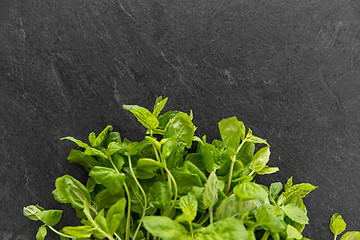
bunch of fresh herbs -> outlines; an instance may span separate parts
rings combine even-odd
[[[115,240],[143,239],[184,240],[188,239],[205,240],[256,240],[308,239],[301,235],[308,220],[307,211],[302,199],[317,187],[308,183],[294,184],[291,177],[284,186],[279,182],[272,183],[269,188],[254,181],[255,176],[278,172],[278,167],[268,167],[270,147],[266,140],[253,135],[251,129],[246,130],[244,124],[235,117],[221,120],[218,125],[222,141],[214,140],[208,144],[205,135],[201,138],[194,135],[196,128],[192,121],[193,115],[177,111],[170,111],[160,115],[168,99],[159,96],[152,111],[136,105],[123,105],[124,109],[130,111],[146,129],[146,137],[140,142],[134,142],[120,136],[119,132],[114,132],[112,126],[107,126],[98,136],[93,132],[88,136],[89,145],[72,137],[61,138],[75,142],[82,150],[72,149],[67,159],[72,163],[79,163],[90,173],[85,185],[71,176],[66,175],[56,179],[53,195],[56,200],[62,203],[69,203],[76,210],[76,214],[81,220],[82,226],[67,226],[58,231],[54,227],[62,217],[62,210],[47,210],[35,204],[24,208],[24,214],[32,220],[44,222],[36,236],[37,240],[44,239],[48,228],[60,235],[60,239],[104,239]],[[332,224],[335,237],[343,230],[339,217],[335,216]],[[358,238],[342,238],[342,240]]]

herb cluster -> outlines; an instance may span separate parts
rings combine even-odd
[[[269,167],[270,146],[264,139],[254,136],[250,128],[246,131],[244,124],[235,117],[221,120],[218,125],[222,141],[215,140],[208,144],[205,135],[201,138],[194,135],[196,128],[192,121],[192,114],[176,111],[171,111],[160,114],[166,103],[168,98],[158,97],[152,111],[136,105],[123,105],[124,110],[129,110],[146,129],[146,135],[143,141],[135,142],[121,138],[119,132],[114,132],[112,126],[107,126],[98,136],[93,132],[88,136],[89,145],[72,137],[61,138],[75,142],[82,150],[72,149],[67,159],[71,162],[80,164],[90,173],[86,186],[68,174],[55,180],[56,189],[51,193],[58,202],[71,204],[81,221],[82,226],[67,226],[58,231],[54,227],[62,217],[62,210],[47,210],[35,204],[24,208],[24,214],[32,220],[44,222],[36,236],[37,240],[44,239],[49,229],[59,234],[61,239],[92,239],[127,240],[131,239],[196,240],[260,240],[307,239],[301,235],[308,220],[307,211],[302,199],[317,187],[308,183],[294,184],[291,177],[284,186],[280,182],[272,183],[269,188],[253,181],[256,175],[270,174],[278,171],[278,167]],[[335,236],[340,233],[338,216],[332,222]]]

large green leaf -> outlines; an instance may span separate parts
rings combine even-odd
[[[175,136],[177,143],[180,147],[185,147],[190,148],[192,144],[192,140],[194,135],[195,128],[189,116],[185,113],[178,113],[168,122],[164,136],[164,138],[169,138],[173,136]]]
[[[123,198],[116,203],[112,206],[110,208],[107,213],[106,217],[106,221],[108,229],[110,234],[113,235],[114,233],[119,227],[122,220],[125,216],[125,210],[126,200],[127,199]]]
[[[256,199],[264,201],[264,200],[268,198],[268,194],[266,190],[260,185],[252,182],[243,182],[235,186],[234,190],[233,190],[239,199],[244,200],[252,200]]]
[[[232,155],[237,153],[237,150],[240,144],[240,140],[244,140],[245,134],[245,128],[244,124],[240,121],[238,121],[236,117],[231,117],[222,120],[218,123],[221,137],[226,148]]]
[[[199,229],[198,233],[197,234],[197,240],[232,240],[247,239],[249,235],[249,233],[246,229],[243,223],[239,220],[235,218],[226,218],[226,219],[219,221],[216,222],[204,228]]]
[[[76,238],[88,238],[92,235],[93,231],[93,228],[90,226],[87,225],[83,226],[72,226],[64,227],[62,230],[64,233],[72,236]]]
[[[146,230],[152,234],[154,236],[159,237],[163,240],[180,240],[178,239],[187,240],[191,238],[188,235],[188,231],[180,224],[176,222],[168,217],[162,216],[145,216],[142,220],[143,223]]]
[[[159,126],[159,122],[155,116],[148,110],[145,108],[135,105],[123,105],[124,110],[128,110],[133,113],[139,122],[145,127],[151,130],[156,128]]]
[[[61,210],[47,210],[43,211],[36,213],[36,216],[44,223],[49,226],[53,226],[57,224],[60,220],[62,216],[63,211]]]
[[[150,205],[155,207],[158,208],[162,208],[167,205],[171,201],[172,193],[168,182],[156,182],[149,188],[148,193],[148,197]]]
[[[104,185],[108,189],[111,194],[116,194],[121,192],[125,178],[125,174],[119,173],[112,169],[104,167],[96,166],[90,171],[89,176],[94,178],[97,182]]]

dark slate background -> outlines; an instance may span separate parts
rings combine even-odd
[[[179,1],[159,0],[0,0],[0,81],[0,239],[34,239],[39,223],[31,221],[22,216],[22,206],[38,203],[44,207],[66,209],[63,224],[77,224],[73,210],[52,200],[55,179],[67,173],[84,181],[87,175],[82,168],[67,162],[66,157],[73,145],[69,142],[60,142],[58,138],[69,135],[85,140],[91,131],[100,132],[108,123],[130,140],[141,140],[145,131],[130,114],[121,109],[123,104],[136,104],[151,108],[156,97],[160,95],[170,97],[166,110],[193,110],[198,136],[207,135],[208,139],[219,138],[217,124],[222,118],[236,116],[258,136],[266,138],[272,147],[271,165],[280,167],[280,173],[265,177],[257,177],[259,182],[285,181],[292,175],[295,183],[309,182],[320,187],[306,198],[310,221],[304,235],[315,240],[332,238],[328,226],[331,215],[335,212],[342,214],[348,225],[347,230],[360,230],[359,136],[360,130],[360,2],[356,0],[323,0],[301,1],[273,0],[183,0]]]

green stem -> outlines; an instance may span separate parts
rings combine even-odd
[[[174,200],[172,203],[171,207],[170,207],[169,212],[169,214],[174,207],[175,206],[178,194],[178,191],[177,184],[173,176],[170,171],[166,166],[165,164],[165,169],[167,173],[174,185],[174,189],[175,193]]]
[[[200,225],[204,224],[209,218],[210,215],[208,211],[204,216],[203,214],[203,216],[198,223]]]
[[[265,232],[261,240],[267,240],[270,235],[270,232],[266,231]]]
[[[129,190],[125,182],[124,183],[124,187],[127,197],[128,195],[128,201],[127,199],[128,204],[127,215],[126,223],[126,227],[125,240],[129,240],[130,226],[131,210],[131,199]]]
[[[161,160],[157,149],[154,144],[152,144],[154,152],[155,152],[155,155],[158,162],[161,163]],[[165,173],[163,169],[162,168],[160,169],[163,179],[166,179]]]
[[[62,233],[53,228],[53,227],[46,225],[50,229],[57,234],[64,237],[71,238],[71,239],[75,238],[75,237]]]
[[[142,214],[141,219],[145,217],[147,205],[147,198],[146,194],[141,185],[136,177],[132,167],[131,157],[129,153],[128,155],[129,167],[132,175],[134,179],[134,180],[138,186],[143,195],[144,199],[144,205]],[[141,220],[137,227],[133,236],[133,239],[136,239],[136,236],[140,229],[142,223]]]
[[[196,239],[194,237],[194,233],[192,223],[193,222],[189,221],[188,222],[190,228],[191,236],[192,239]]]
[[[120,236],[119,237],[117,233],[114,233],[114,234],[118,240],[122,240]]]
[[[334,235],[334,240],[338,239],[337,238],[337,235]]]
[[[210,224],[214,223],[213,222],[213,206],[210,206],[209,209],[210,220]]]
[[[226,196],[229,192],[231,185],[231,184],[232,179],[234,164],[235,166],[236,156],[242,147],[243,145],[246,141],[246,139],[244,139],[238,148],[235,154],[231,159],[232,160],[229,173],[229,176],[226,189],[224,193],[225,193]]]

